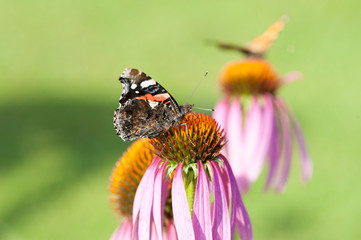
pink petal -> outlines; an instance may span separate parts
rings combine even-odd
[[[151,225],[150,236],[150,240],[159,240],[157,233],[157,229],[156,231],[154,221]],[[162,234],[161,237],[163,236]]]
[[[239,235],[242,240],[253,240],[252,226],[247,212],[238,189],[236,180],[231,168],[227,160],[223,155],[219,155],[219,158],[222,159],[227,171],[227,175],[229,179],[231,190],[231,199],[232,203],[231,210],[231,230],[232,240],[234,235],[235,229],[235,224],[237,227]]]
[[[256,119],[249,118],[247,123],[252,123],[254,128],[249,134],[254,136],[253,138],[248,135],[246,137],[246,141],[254,144],[252,145],[254,146],[246,147],[248,151],[248,155],[247,159],[249,160],[247,168],[249,179],[252,182],[256,180],[259,176],[263,167],[270,145],[272,129],[274,121],[274,112],[272,100],[273,96],[265,93],[264,98],[265,102],[261,114],[257,113],[256,116]],[[256,113],[261,109],[256,108]],[[251,139],[255,140],[252,142]]]
[[[275,102],[277,108],[279,112],[280,122],[282,131],[284,148],[283,146],[282,148],[283,152],[284,153],[280,179],[279,180],[276,189],[277,192],[282,192],[284,189],[285,184],[288,178],[289,173],[290,169],[292,154],[292,140],[291,136],[290,125],[287,110],[282,108],[282,101],[278,98]]]
[[[283,84],[286,84],[294,81],[301,80],[303,76],[303,74],[299,72],[295,71],[293,72],[287,73],[287,74],[283,76],[281,80]]]
[[[208,179],[203,167],[202,161],[197,161],[198,169],[198,176],[195,194],[194,200],[193,215],[193,224],[195,236],[197,236],[197,239],[203,240],[207,240],[212,239],[212,233],[210,207],[210,199],[209,192]]]
[[[227,125],[226,133],[227,141],[227,155],[234,170],[237,177],[241,177],[245,170],[245,163],[242,155],[245,151],[243,141],[242,132],[242,109],[239,98],[235,98],[231,104],[229,111]]]
[[[153,209],[154,226],[157,233],[158,239],[162,240],[163,232],[163,212],[166,199],[168,192],[168,186],[169,184],[167,180],[165,179],[164,174],[167,164],[167,162],[164,162],[161,166],[157,173],[155,180],[154,188]]]
[[[305,183],[311,179],[313,169],[311,160],[309,156],[308,152],[306,148],[304,138],[300,127],[298,122],[297,122],[295,118],[293,121],[294,124],[294,128],[296,136],[300,151],[301,157],[302,180],[303,182],[304,183]]]
[[[274,121],[273,124],[271,139],[269,150],[269,159],[270,161],[269,166],[269,170],[267,179],[264,190],[267,191],[271,186],[272,185],[275,178],[276,171],[279,164],[280,152],[279,136],[278,132],[277,123],[278,122]]]
[[[229,99],[228,96],[226,96],[217,103],[215,107],[215,111],[213,113],[213,117],[220,125],[224,130],[226,127],[227,121],[228,107],[228,103]]]
[[[189,209],[187,199],[182,175],[182,171],[183,163],[180,163],[176,168],[174,177],[172,185],[172,202],[173,216],[175,225],[177,232],[178,238],[181,240],[190,240],[195,239],[194,231],[193,229],[192,220]]]
[[[125,218],[122,223],[118,226],[112,235],[110,239],[111,240],[131,240],[132,228],[132,221],[133,220]]]
[[[245,157],[247,176],[249,173],[249,166],[253,164],[254,158],[254,153],[257,152],[257,148],[259,143],[261,139],[261,135],[262,131],[261,129],[263,124],[261,121],[261,109],[259,105],[257,97],[253,96],[252,99],[252,104],[250,108],[247,113],[244,130],[245,131],[244,136],[244,147]]]
[[[225,191],[224,186],[220,181],[221,179],[219,173],[218,167],[216,162],[211,161],[212,171],[212,179],[214,183],[214,212],[212,228],[213,236],[215,240],[231,239],[231,234],[229,214],[228,207],[227,199],[225,195]]]
[[[291,121],[294,128],[295,133],[297,141],[299,147],[301,163],[302,178],[302,182],[304,183],[310,180],[310,179],[312,175],[312,163],[307,150],[302,132],[299,124],[295,117],[294,117],[292,113],[289,112],[289,116]],[[286,108],[285,104],[281,104],[284,109]]]
[[[152,207],[153,197],[153,191],[154,181],[155,175],[158,169],[159,164],[161,160],[159,157],[155,157],[145,173],[141,181],[138,186],[135,196],[133,206],[133,238],[136,239],[140,238],[141,239],[149,239],[150,229],[151,219],[150,219]],[[137,218],[139,213],[139,219]]]
[[[176,240],[178,239],[177,236],[176,230],[173,222],[171,221],[170,221],[167,227],[167,231],[165,239],[170,240]]]
[[[225,191],[225,195],[227,200],[228,206],[229,209],[230,195],[231,197],[231,191],[229,179],[227,174],[226,169],[222,168],[217,169],[219,170],[220,175],[222,184],[223,184]]]

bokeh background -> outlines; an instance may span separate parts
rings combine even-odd
[[[283,14],[289,14],[290,21],[267,55],[281,75],[296,69],[304,73],[304,79],[286,86],[279,91],[294,111],[302,125],[314,166],[314,173],[311,183],[301,186],[298,159],[296,153],[286,193],[279,195],[273,192],[263,193],[264,177],[255,184],[250,194],[243,196],[253,224],[255,239],[361,239],[361,204],[360,182],[361,158],[360,44],[361,2],[357,0],[333,1],[289,1],[285,0],[265,1],[185,1],[176,3],[167,1],[130,1],[112,0],[98,1],[72,0],[52,1],[40,0],[26,1],[0,0],[0,239],[12,240],[69,239],[108,239],[119,222],[108,204],[108,178],[117,159],[129,145],[116,136],[112,123],[113,112],[117,107],[122,85],[116,80],[125,67],[139,68],[161,83],[181,105],[185,103],[206,70],[210,73],[190,101],[198,107],[212,108],[221,95],[216,83],[218,73],[225,63],[243,57],[236,52],[220,50],[204,43],[207,38],[233,43],[244,43],[261,33]]]

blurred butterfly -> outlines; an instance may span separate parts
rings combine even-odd
[[[234,45],[230,44],[213,41],[210,42],[215,44],[219,47],[223,49],[228,49],[237,50],[242,52],[248,56],[253,57],[257,57],[262,58],[267,51],[272,45],[274,41],[278,36],[279,34],[283,29],[288,20],[288,16],[285,15],[271,25],[267,30],[257,37],[255,38],[251,41],[243,46]]]

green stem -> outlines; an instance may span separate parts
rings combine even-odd
[[[185,187],[186,194],[189,207],[191,215],[192,218],[193,216],[193,209],[195,192],[196,184],[197,179],[194,178],[194,174],[193,171],[189,171],[188,174],[188,176],[186,176]]]

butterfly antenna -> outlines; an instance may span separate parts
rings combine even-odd
[[[188,104],[191,98],[194,94],[197,89],[202,82],[204,80],[208,73],[208,71],[206,71],[203,77],[198,83],[196,87],[191,94],[186,103],[187,104]]]
[[[213,109],[205,108],[195,107],[195,106],[192,108],[203,110],[215,112],[217,110]]]

